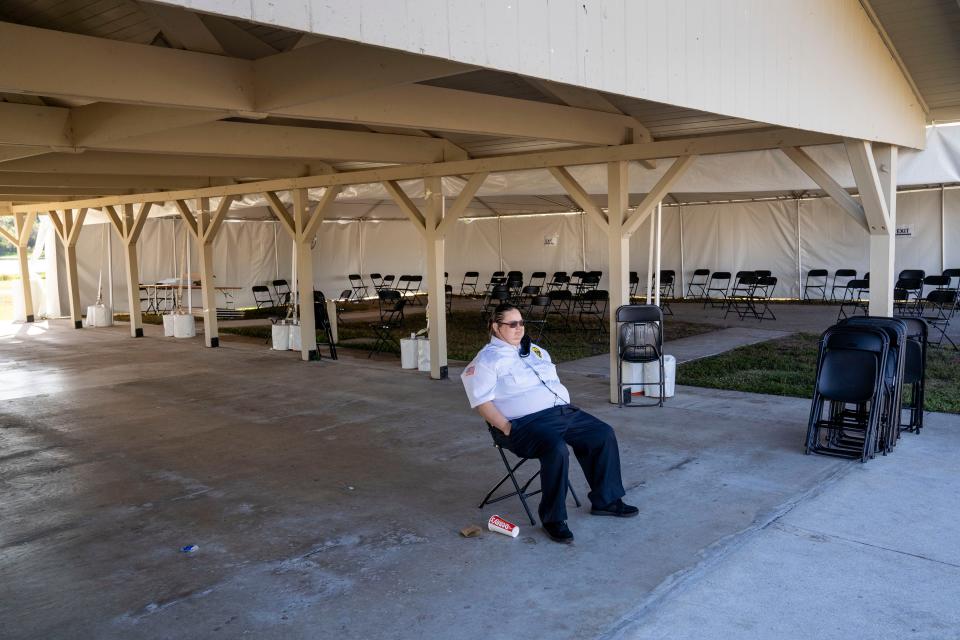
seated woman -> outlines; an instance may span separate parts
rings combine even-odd
[[[540,459],[542,497],[538,512],[544,529],[552,540],[564,543],[573,542],[573,536],[566,524],[567,517],[565,504],[569,458],[567,445],[572,447],[590,486],[591,515],[629,517],[637,515],[639,509],[624,503],[617,440],[610,426],[571,404],[568,390],[560,383],[556,370],[547,351],[524,338],[524,323],[518,309],[510,304],[501,304],[495,310],[489,324],[490,341],[460,375],[471,404],[489,424],[497,443],[523,458]]]

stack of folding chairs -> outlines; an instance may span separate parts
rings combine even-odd
[[[825,331],[821,337],[816,379],[805,445],[806,452],[853,458],[865,462],[879,452],[885,455],[893,450],[901,431],[919,432],[922,426],[927,340],[927,326],[921,319],[858,316],[849,318]],[[910,385],[908,405],[903,407],[904,385]]]

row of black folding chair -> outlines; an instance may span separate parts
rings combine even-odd
[[[377,321],[370,324],[375,334],[375,340],[373,348],[368,355],[368,359],[374,354],[391,346],[399,353],[399,343],[393,333],[401,328],[404,318],[404,309],[407,302],[401,291],[393,289],[385,289],[377,292],[379,317]]]
[[[270,282],[273,289],[273,293],[271,293],[270,288],[265,285],[256,285],[252,287],[255,304],[258,309],[276,306],[285,306],[290,304],[291,289],[286,279],[277,279]]]
[[[741,272],[737,274],[737,279],[734,286],[726,297],[727,307],[724,315],[725,319],[731,312],[736,312],[741,321],[749,315],[761,322],[765,319],[776,320],[776,316],[770,306],[770,301],[776,288],[778,279],[765,271],[757,272]]]
[[[868,272],[863,279],[855,279],[847,280],[844,286],[844,292],[838,312],[837,323],[860,312],[865,316],[868,312],[869,274]]]

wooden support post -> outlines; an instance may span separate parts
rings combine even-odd
[[[204,326],[204,340],[205,346],[213,348],[218,347],[219,343],[213,258],[213,237],[208,237],[207,231],[212,228],[213,217],[211,216],[209,198],[197,198],[196,205],[198,251],[201,264],[201,289],[202,311]],[[187,286],[188,295],[192,295],[191,282],[192,274],[187,274],[188,281]]]
[[[314,283],[311,244],[315,234],[307,235],[308,227],[312,221],[309,209],[308,193],[306,189],[296,189],[291,192],[293,203],[293,220],[295,232],[297,275],[297,301],[299,305],[299,317],[301,337],[301,359],[305,361],[319,360],[320,356],[316,339],[316,322],[313,304]]]
[[[107,214],[124,245],[124,259],[127,282],[127,291],[130,333],[133,338],[143,337],[142,311],[140,306],[139,283],[139,267],[137,249],[137,241],[142,230],[146,215],[151,205],[147,204],[141,205],[140,215],[134,215],[134,204],[123,204],[119,217],[113,207],[104,208]]]
[[[608,163],[608,210],[607,215],[609,223],[608,235],[609,249],[609,299],[610,327],[609,333],[610,347],[610,403],[618,403],[620,390],[617,384],[618,350],[618,336],[616,318],[616,310],[621,306],[629,303],[629,234],[624,229],[629,203],[628,178],[626,161]]]
[[[81,208],[77,212],[75,217],[73,209],[64,209],[62,215],[57,211],[50,211],[49,215],[53,223],[64,250],[67,270],[68,287],[71,319],[76,329],[82,328],[82,321],[77,262],[76,245],[87,210],[86,208]]]
[[[893,292],[895,280],[896,179],[897,173],[897,150],[895,146],[885,145],[878,148],[878,158],[874,157],[873,146],[870,142],[858,140],[846,140],[845,143],[869,229],[870,237],[870,288],[869,315],[891,317],[894,311]]]
[[[25,319],[29,323],[34,322],[34,305],[29,267],[29,241],[36,218],[36,212],[31,213],[19,213],[15,214],[16,243],[20,272]]]
[[[445,291],[445,280],[443,276],[445,265],[445,238],[438,230],[443,218],[445,202],[440,178],[426,178],[424,182],[425,204],[423,214],[425,225],[424,237],[426,248],[428,303],[427,311],[430,323],[430,354],[431,378],[437,380],[446,379],[448,375]]]

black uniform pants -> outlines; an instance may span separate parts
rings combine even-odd
[[[567,519],[565,502],[569,462],[568,445],[573,449],[591,489],[588,496],[593,506],[604,507],[625,495],[622,484],[617,440],[612,428],[601,420],[572,405],[564,405],[547,409],[512,420],[511,434],[507,436],[491,426],[497,444],[524,458],[538,458],[541,464],[541,484],[542,494],[539,512],[541,522],[559,522]]]

